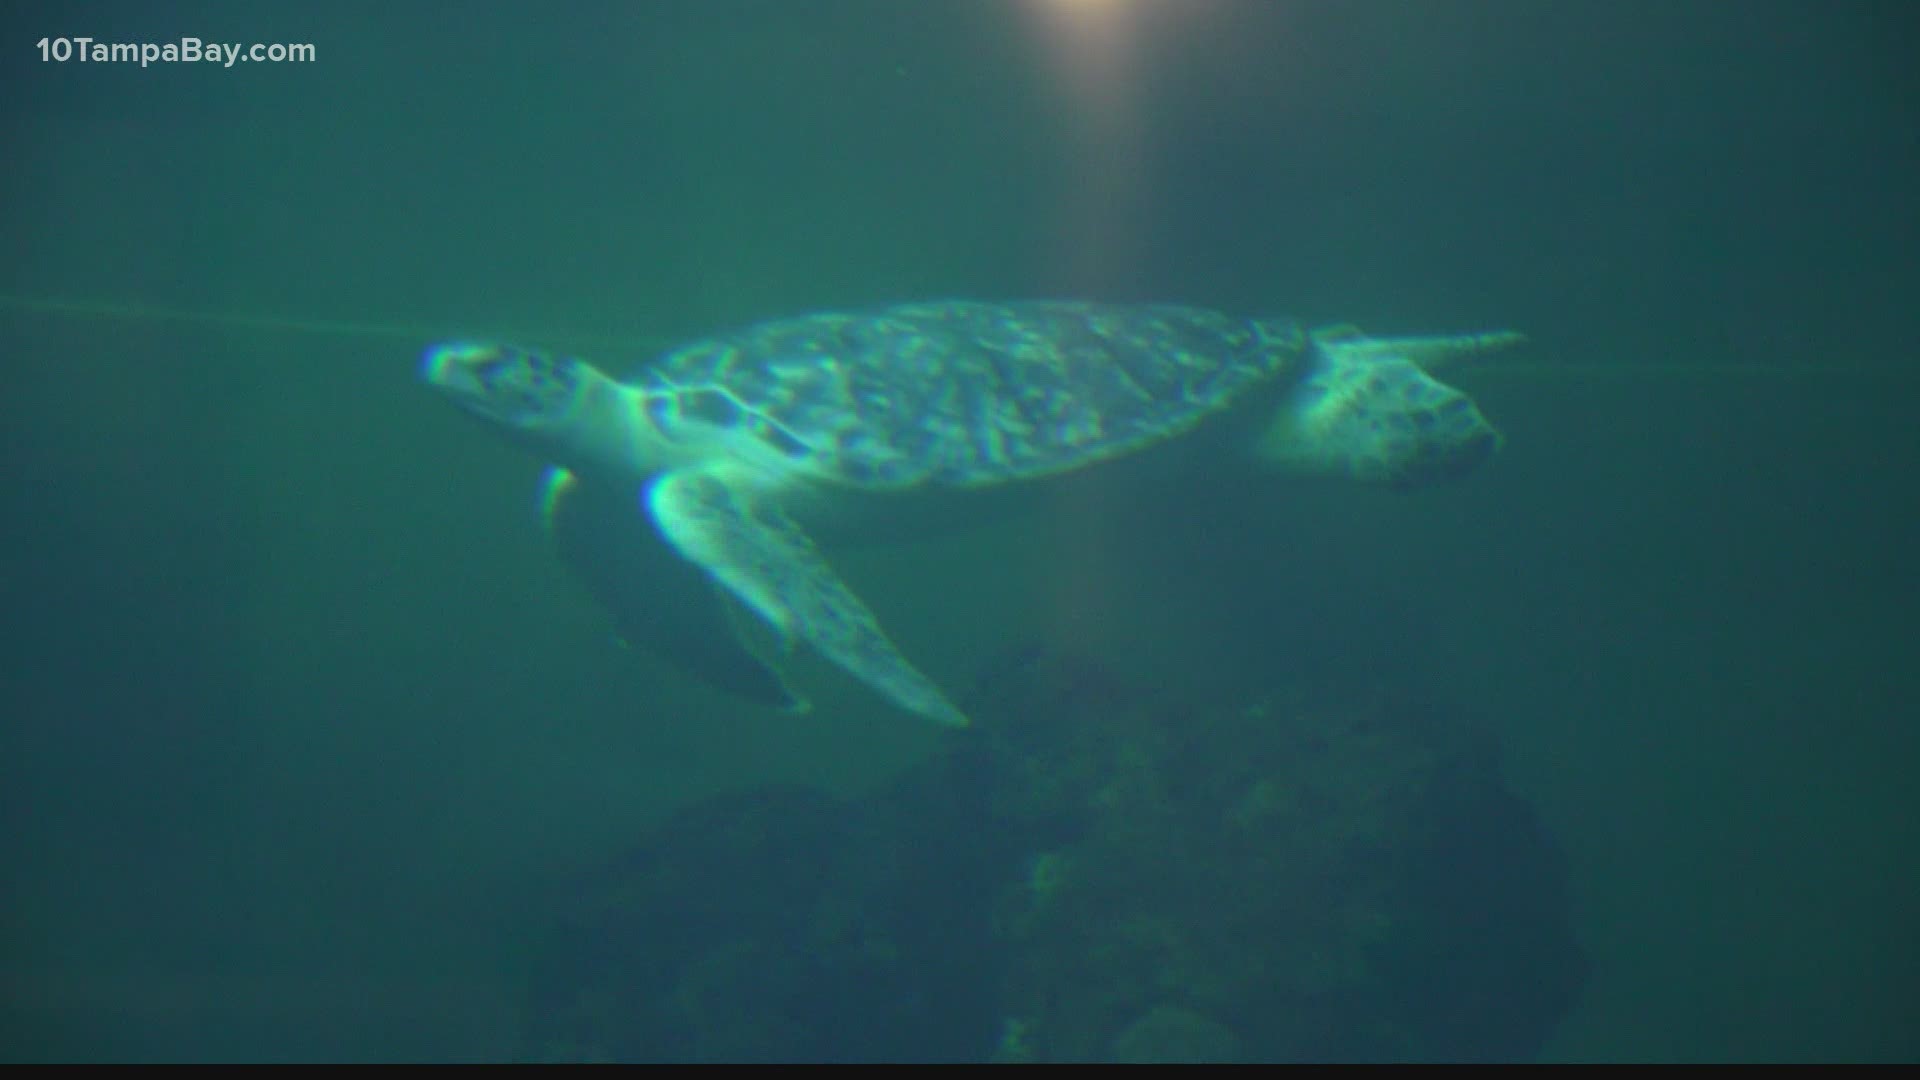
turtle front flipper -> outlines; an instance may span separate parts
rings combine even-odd
[[[783,636],[797,634],[820,653],[907,710],[957,727],[968,721],[931,680],[914,668],[889,641],[871,612],[825,561],[807,536],[774,505],[753,500],[710,470],[665,472],[646,489],[646,507],[662,534],[685,558],[698,565]]]
[[[796,712],[807,712],[808,701],[787,684],[784,654],[770,631],[698,568],[688,563],[642,515],[634,513],[633,486],[585,481],[565,468],[550,469],[542,489],[542,519],[560,557],[608,612],[620,639],[632,647],[662,657],[717,687],[750,700]]]

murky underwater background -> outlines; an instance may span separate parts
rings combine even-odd
[[[1576,991],[1531,1052],[1550,1059],[1910,1059],[1920,1055],[1920,866],[1911,773],[1919,760],[1913,310],[1920,288],[1920,94],[1905,3],[1293,3],[1286,0],[797,2],[563,4],[12,4],[0,55],[0,464],[0,1055],[8,1059],[493,1059],[530,1056],[528,987],[553,965],[549,927],[581,880],[622,862],[674,813],[770,785],[873,801],[943,752],[938,734],[815,663],[803,673],[821,708],[801,719],[744,706],[609,642],[605,621],[546,551],[532,515],[538,463],[470,427],[416,383],[415,357],[437,335],[493,333],[619,360],[740,322],[809,310],[948,296],[1167,300],[1413,333],[1516,326],[1534,343],[1508,363],[1458,377],[1509,439],[1495,463],[1460,486],[1409,495],[1293,480],[1199,486],[1178,508],[1059,506],[957,535],[835,556],[904,646],[949,687],[1007,686],[1008,656],[1066,656],[1167,705],[1197,753],[1258,736],[1208,711],[1402,698],[1490,733],[1502,776],[1564,858],[1564,913],[1584,960]],[[41,62],[41,37],[314,43],[315,63],[188,67]],[[714,896],[762,892],[764,856],[729,861]],[[845,855],[831,840],[781,859],[830,866]]]

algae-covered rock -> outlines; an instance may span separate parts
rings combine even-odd
[[[1045,891],[1028,880],[1009,883],[996,926],[1007,954],[1006,1009],[1023,1020],[1026,1043],[1036,1060],[1096,1060],[1119,1052],[1118,1034],[1183,1031],[1171,1019],[1201,1017],[1225,1033],[1234,1055],[1250,1060],[1491,1059],[1531,1056],[1579,986],[1584,966],[1567,925],[1560,863],[1525,806],[1501,789],[1489,747],[1472,729],[1442,711],[1389,695],[1206,708],[1141,694],[1089,664],[1037,654],[996,673],[997,708],[975,708],[1010,786],[995,799],[999,812],[1056,833],[1044,851]]]
[[[1155,1008],[1124,1029],[1114,1040],[1111,1055],[1113,1062],[1143,1064],[1170,1063],[1211,1063],[1236,1061],[1239,1052],[1238,1041],[1232,1031],[1215,1021],[1185,1008],[1164,1005]]]
[[[632,855],[571,884],[554,913],[534,976],[522,1053],[531,1058],[694,1062],[731,1061],[979,1060],[999,1022],[991,1007],[997,980],[985,948],[989,887],[1000,875],[968,864],[995,839],[940,835],[945,814],[894,814],[797,788],[766,788],[701,803],[667,822]]]
[[[527,1031],[529,1056],[557,1047],[614,1060],[941,1060],[1082,1061],[1501,1059],[1530,1057],[1571,1002],[1585,971],[1567,923],[1562,869],[1527,807],[1502,787],[1486,742],[1449,712],[1396,695],[1215,704],[1153,696],[1088,662],[1031,649],[997,663],[965,705],[977,726],[889,789],[853,802],[785,789],[731,797],[684,813],[646,841],[638,854],[580,884],[543,963]]]

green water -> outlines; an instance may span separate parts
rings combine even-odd
[[[830,306],[956,295],[1163,299],[1414,332],[1518,326],[1536,343],[1516,364],[1461,378],[1510,440],[1499,460],[1464,486],[1402,498],[1325,483],[1202,492],[1185,516],[1115,522],[1073,506],[935,541],[850,554],[843,569],[933,676],[957,687],[1005,647],[1059,641],[1175,691],[1414,683],[1497,727],[1509,777],[1565,846],[1591,982],[1546,1052],[1565,1059],[1911,1059],[1920,1055],[1916,611],[1913,298],[1920,293],[1920,89],[1907,54],[1915,19],[1904,3],[1165,3],[1119,82],[1079,97],[1033,3],[732,2],[563,5],[10,4],[0,25],[0,463],[0,1056],[9,1059],[490,1059],[512,1056],[532,919],[553,876],[614,857],[675,806],[770,779],[865,791],[931,750],[934,733],[815,664],[802,672],[822,707],[804,720],[752,710],[611,646],[600,617],[544,551],[531,514],[538,465],[461,422],[414,381],[417,351],[439,333],[502,333],[615,358],[737,322]],[[41,62],[37,40],[60,36],[314,43],[314,63],[196,68]]]

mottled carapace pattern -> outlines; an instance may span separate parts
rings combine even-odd
[[[972,487],[1069,471],[1180,434],[1297,362],[1308,347],[1307,334],[1291,319],[1251,320],[1180,306],[1123,307],[1073,302],[998,304],[959,301],[900,306],[867,313],[827,313],[770,322],[682,347],[643,369],[634,379],[654,427],[668,442],[692,437],[704,426],[757,438],[800,467],[828,479],[877,489],[929,484]]]

